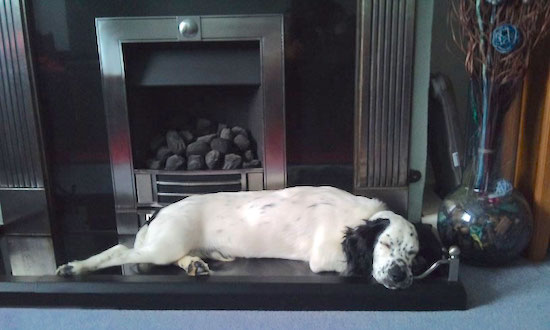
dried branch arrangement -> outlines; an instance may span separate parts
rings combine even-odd
[[[495,137],[501,125],[504,115],[518,91],[529,64],[530,55],[537,44],[550,30],[550,0],[452,0],[451,25],[455,42],[465,54],[465,67],[471,78],[475,103],[474,119],[478,125],[479,143],[478,147],[479,161],[476,165],[474,188],[479,191],[486,192],[488,188],[488,177],[495,147]]]

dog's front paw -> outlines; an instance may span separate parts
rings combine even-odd
[[[61,276],[72,276],[79,275],[83,273],[84,273],[83,268],[75,262],[69,262],[69,263],[59,266],[56,271],[56,275]]]

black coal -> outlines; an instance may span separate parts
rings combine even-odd
[[[151,157],[146,163],[149,169],[174,171],[179,170],[211,170],[247,168],[261,167],[261,163],[257,158],[257,152],[255,142],[249,131],[242,127],[236,126],[232,127],[223,123],[216,124],[212,121],[204,118],[199,118],[191,125],[187,125],[181,129],[168,129],[165,134],[157,136],[150,141]]]

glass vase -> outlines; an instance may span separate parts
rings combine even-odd
[[[439,209],[437,227],[442,243],[446,246],[456,245],[460,247],[461,253],[461,259],[470,264],[483,265],[501,265],[517,258],[528,244],[532,233],[533,221],[529,205],[521,193],[514,188],[504,170],[510,162],[515,162],[515,157],[510,159],[508,145],[503,144],[507,128],[502,125],[503,119],[492,127],[494,133],[490,134],[479,129],[480,125],[473,125],[474,129],[469,140],[469,152],[465,152],[469,161],[465,166],[461,185],[444,199]]]

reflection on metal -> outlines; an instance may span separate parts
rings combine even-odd
[[[185,18],[187,19],[184,19],[180,22],[178,27],[181,34],[187,37],[190,37],[197,34],[199,30],[197,23],[193,20],[189,18]]]
[[[442,265],[448,264],[449,266],[448,277],[448,281],[454,282],[458,281],[459,265],[459,261],[460,249],[456,246],[450,246],[448,253],[449,256],[440,260],[435,263],[423,273],[419,275],[414,277],[415,280],[419,280],[427,277],[439,267]]]
[[[359,0],[358,21],[358,38],[355,129],[355,170],[354,187],[356,193],[376,197],[387,188],[401,188],[407,191],[409,168],[409,142],[411,110],[414,39],[415,0]],[[406,193],[399,196],[387,194],[385,202],[397,208],[400,213],[405,213],[408,204]]]
[[[7,247],[12,275],[17,276],[28,276],[51,275],[55,274],[56,265],[53,250],[53,245],[50,237],[32,237],[10,236],[6,238],[7,240]]]

